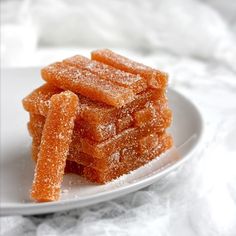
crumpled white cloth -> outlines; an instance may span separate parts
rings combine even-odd
[[[234,16],[223,19],[219,13],[204,2],[182,0],[178,1],[126,1],[78,1],[72,10],[71,1],[51,1],[33,1],[37,4],[26,3],[25,9],[31,9],[28,15],[37,28],[37,38],[40,45],[73,45],[93,47],[120,47],[129,55],[127,48],[134,50],[132,55],[140,61],[166,71],[170,73],[170,85],[181,92],[198,105],[204,118],[205,124],[204,142],[188,162],[158,182],[146,188],[118,199],[79,209],[41,216],[13,216],[0,218],[0,234],[5,236],[26,235],[38,235],[42,236],[51,235],[132,235],[141,235],[170,236],[174,235],[189,236],[232,236],[236,235],[236,113],[236,98],[235,45],[233,37]],[[46,51],[40,54],[40,49],[32,60],[45,64],[46,57],[53,51]],[[62,55],[62,50],[54,50],[55,58]],[[212,4],[218,6],[221,1],[219,0]],[[232,6],[234,1],[229,1]]]
[[[165,50],[180,56],[189,56],[220,61],[235,70],[236,52],[235,35],[236,19],[235,14],[236,8],[234,0],[228,0],[226,5],[224,0],[211,1],[189,0],[150,0],[146,1],[140,0],[131,0],[127,1],[113,0],[109,1],[105,0],[96,1],[92,0],[85,1],[81,0],[71,0],[67,1],[63,0],[31,0],[15,1],[12,0],[4,2],[2,13],[2,48],[3,64],[6,65],[22,64],[25,59],[29,65],[37,42],[41,46],[60,46],[95,47],[93,48],[104,47],[109,48],[113,47],[126,48],[140,51],[146,53]]]

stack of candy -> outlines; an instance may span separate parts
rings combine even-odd
[[[105,183],[131,171],[145,164],[170,148],[173,144],[172,137],[165,131],[171,125],[172,115],[167,103],[166,90],[168,80],[167,74],[130,60],[107,49],[93,51],[90,59],[80,56],[75,56],[50,65],[42,69],[41,74],[46,83],[29,94],[23,101],[23,106],[30,114],[30,120],[28,124],[28,129],[32,139],[32,157],[37,162],[34,181],[31,196],[38,201],[50,201],[59,199],[60,185],[64,172],[75,173],[83,176],[92,182]],[[47,193],[42,194],[42,187]]]

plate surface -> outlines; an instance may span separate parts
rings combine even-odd
[[[203,128],[203,124],[200,113],[192,103],[180,94],[170,88],[168,92],[169,104],[173,111],[174,115],[173,123],[170,129],[175,141],[175,147],[157,159],[133,172],[105,185],[98,185],[87,182],[82,178],[72,174],[65,176],[62,189],[63,189],[61,200],[56,202],[35,204],[29,198],[29,191],[32,182],[34,165],[30,157],[30,148],[31,140],[28,134],[26,126],[28,119],[28,114],[23,110],[21,102],[22,98],[43,82],[40,78],[40,72],[39,68],[28,68],[24,69],[3,69],[1,72],[1,138],[0,180],[0,211],[1,215],[21,214],[36,214],[52,212],[85,206],[115,198],[142,188],[155,182],[188,159],[196,148],[202,135]]]

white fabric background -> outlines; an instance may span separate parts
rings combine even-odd
[[[236,236],[236,88],[236,48],[235,44],[236,20],[236,8],[234,0],[226,1],[221,0],[213,1],[182,0],[136,1],[52,1],[35,1],[4,1],[2,5],[3,17],[1,28],[2,33],[1,54],[3,66],[17,66],[40,65],[68,56],[78,53],[88,55],[86,48],[93,48],[104,47],[114,48],[143,62],[169,72],[170,76],[170,85],[187,96],[199,106],[205,122],[205,132],[203,144],[188,163],[166,177],[161,181],[149,187],[118,199],[93,206],[49,215],[24,217],[20,216],[0,217],[1,235],[131,235],[147,235],[168,236],[172,235],[191,236]]]

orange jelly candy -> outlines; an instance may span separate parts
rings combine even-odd
[[[99,158],[105,158],[113,153],[117,150],[120,150],[125,147],[131,145],[135,144],[139,139],[154,132],[158,132],[159,133],[164,131],[170,125],[172,117],[172,113],[167,110],[161,114],[163,115],[156,119],[149,122],[145,125],[141,127],[135,127],[127,129],[113,137],[100,143],[92,141],[87,138],[81,138],[81,150],[86,153],[92,156]]]
[[[160,134],[160,137],[156,134],[151,134],[139,140],[139,144],[127,147],[121,150],[121,152],[114,152],[111,156],[104,159],[99,159],[80,152],[80,148],[76,149],[76,146],[71,147],[68,157],[65,170],[66,173],[75,173],[79,175],[84,175],[91,180],[97,182],[102,183],[106,182],[123,174],[128,172],[134,168],[134,163],[136,163],[136,168],[155,158],[154,154],[158,155],[168,149],[172,146],[172,141],[171,137],[166,134]],[[151,151],[158,148],[158,153]],[[151,153],[150,155],[147,153]]]
[[[136,145],[143,137],[145,142],[145,137],[154,132],[158,132],[160,133],[164,131],[170,124],[172,119],[172,115],[171,111],[167,109],[158,115],[156,119],[153,120],[146,123],[146,125],[139,127],[135,127],[127,129],[118,134],[112,138],[105,141],[99,143],[92,140],[86,138],[82,138],[81,135],[80,130],[77,128],[78,124],[76,124],[74,130],[72,139],[71,148],[76,147],[77,153],[79,156],[79,152],[83,152],[96,158],[105,159],[112,155],[114,152],[122,150],[122,148],[128,147],[130,145]],[[147,144],[146,146],[154,146],[146,140]],[[39,132],[35,137],[41,137]],[[38,126],[35,123],[34,126]],[[33,123],[33,119],[31,122]]]
[[[132,115],[127,114],[127,115],[117,119],[116,123],[117,133],[119,133],[124,130],[131,127],[133,124],[133,119]]]
[[[119,164],[120,157],[120,153],[118,152],[113,153],[113,154],[105,159],[99,159],[91,156],[85,153],[79,151],[81,150],[77,149],[75,148],[77,147],[71,147],[70,150],[68,157],[68,160],[73,161],[84,166],[90,167],[94,169],[101,170],[99,171],[105,170],[111,168],[116,165]]]
[[[40,147],[41,140],[43,129],[45,122],[46,118],[43,116],[36,114],[30,113],[30,122],[28,122],[28,129],[31,136],[33,140],[32,139],[32,143],[35,145],[32,145],[32,154],[33,160],[37,161],[38,155],[38,154]],[[72,137],[71,146],[78,148],[81,150],[80,139],[81,135],[79,129],[75,127],[78,126],[75,124],[73,133]]]
[[[45,116],[47,115],[49,107],[50,107],[50,99],[52,95],[62,92],[62,89],[56,87],[52,85],[47,83],[48,84],[45,84],[36,89],[23,99],[22,103],[25,110],[31,112],[29,113],[39,114]]]
[[[159,141],[157,146],[154,149],[149,152],[144,154],[138,158],[134,155],[135,156],[128,156],[121,161],[119,166],[115,166],[114,168],[111,168],[106,171],[99,171],[90,167],[88,167],[84,166],[83,175],[85,177],[93,182],[101,183],[105,183],[110,181],[113,179],[120,177],[120,176],[128,173],[131,171],[136,169],[154,159],[162,153],[163,153],[170,148],[173,144],[173,142],[172,137],[164,133],[164,134],[159,137]]]
[[[147,102],[153,101],[153,103],[157,103],[156,108],[160,110],[164,107],[166,107],[167,101],[164,90],[153,90],[149,89],[135,96],[135,100],[121,108],[116,108],[105,104],[100,102],[96,102],[89,99],[83,96],[79,95],[80,102],[79,113],[76,120],[82,119],[89,123],[103,124],[112,122],[116,119],[125,116],[143,108]],[[23,100],[23,105],[26,111],[33,113],[38,114],[45,116],[47,115],[47,112],[50,106],[50,97],[53,95],[61,92],[61,90],[52,85],[48,84],[43,85],[35,90],[25,98]]]
[[[134,100],[120,108],[111,107],[104,104],[103,103],[95,102],[83,97],[80,97],[81,105],[80,115],[82,119],[86,120],[88,122],[99,124],[101,124],[113,122],[118,119],[126,116],[130,114],[143,108],[146,104],[147,103],[151,101],[156,104],[156,109],[160,110],[164,107],[166,107],[167,99],[165,95],[165,91],[163,90],[156,90],[148,89],[136,95]],[[160,103],[156,102],[159,100],[163,102]]]
[[[69,155],[68,156],[68,160],[74,161],[85,166],[91,167],[100,171],[115,167],[115,166],[119,166],[121,160],[122,160],[130,156],[134,156],[139,159],[139,156],[144,154],[150,151],[158,145],[158,134],[154,133],[142,138],[134,145],[128,146],[124,148],[120,151],[118,150],[113,153],[105,158],[101,159],[84,153],[78,148],[75,147],[77,146],[71,146]]]
[[[61,185],[64,173],[74,173],[82,176],[93,182],[106,183],[147,163],[168,149],[173,145],[172,137],[165,132],[172,122],[172,113],[168,106],[166,91],[168,77],[166,73],[160,71],[136,62],[106,49],[91,52],[91,59],[78,55],[66,59],[61,62],[57,62],[45,67],[41,71],[41,76],[46,83],[32,92],[23,99],[23,106],[30,114],[30,120],[28,124],[28,129],[32,139],[32,157],[36,162],[34,180],[32,185],[31,196],[36,202],[54,201],[60,199]]]
[[[120,158],[126,158],[126,156],[131,156],[135,155],[138,159],[138,155],[142,155],[147,152],[154,148],[158,143],[158,134],[154,133],[141,137],[138,141],[137,137],[133,137],[135,141],[134,144],[127,146],[126,144],[119,152],[119,148],[112,154],[101,159],[101,158],[94,157],[83,152],[82,153],[82,148],[80,142],[80,136],[77,132],[77,129],[75,129],[73,135],[68,156],[68,160],[75,161],[80,164],[91,167],[98,170],[110,168],[112,166],[119,164]],[[35,129],[34,135],[38,137],[42,137],[41,136],[42,129]],[[32,125],[36,126],[38,125],[33,123],[38,121],[36,119],[31,121]],[[108,149],[110,144],[107,146],[103,146],[104,149]],[[153,128],[147,131],[149,132],[153,132]],[[33,115],[36,116],[38,115]]]
[[[63,61],[64,63],[83,69],[87,70],[97,75],[102,78],[125,88],[131,89],[135,94],[139,93],[143,91],[147,88],[147,84],[145,79],[138,75],[134,75],[114,68],[108,65],[101,63],[97,61],[91,60],[85,57],[78,55],[75,56],[64,60]]]
[[[107,170],[99,170],[94,168],[90,166],[86,166],[82,164],[79,164],[75,161],[71,161],[69,165],[73,166],[73,170],[76,170],[77,167],[79,172],[73,171],[72,172],[85,177],[91,181],[94,182],[101,183],[105,183],[111,181],[111,180],[119,177],[124,174],[126,174],[133,170],[134,170],[143,165],[144,165],[150,161],[166,151],[167,150],[172,147],[173,143],[173,141],[172,137],[165,133],[158,137],[158,145],[154,148],[148,152],[145,153],[137,158],[137,154],[134,153],[133,155],[128,155],[123,158],[117,163],[120,163],[113,166],[114,167],[110,166]],[[133,148],[129,148],[130,151]]]
[[[93,100],[103,102],[106,104],[111,105],[116,107],[120,107],[134,100],[134,93],[130,89],[122,87],[111,82],[103,79],[96,75],[86,70],[80,69],[81,68],[76,68],[60,62],[49,65],[42,69],[41,72],[42,78],[46,81],[62,89],[67,89],[72,91],[76,93],[79,93]]]
[[[77,126],[80,130],[81,136],[91,138],[92,140],[100,142],[105,140],[116,135],[116,133],[119,133],[123,130],[132,126],[133,124],[133,118],[131,114],[145,107],[152,100],[155,105],[155,109],[159,111],[166,107],[167,102],[163,90],[147,90],[137,95],[135,100],[121,108],[115,108],[99,102],[95,102],[88,99],[80,95],[79,97],[80,101],[80,106],[77,110],[79,111],[76,120]],[[32,112],[46,116],[46,114],[50,106],[50,96],[51,96],[59,91],[53,86],[48,84],[45,84],[36,90],[26,97],[23,101],[24,106],[27,111]],[[158,103],[156,102],[162,100],[162,103]]]
[[[74,121],[76,116],[78,104],[78,96],[69,91],[65,91],[57,95],[52,96],[51,101],[51,105],[48,112],[44,126],[41,140],[40,149],[36,166],[35,171],[34,179],[32,187],[31,197],[35,200],[40,202],[47,201],[51,201],[58,200],[60,195],[60,189],[66,163],[67,154],[68,154],[72,136],[74,125]]]
[[[144,154],[150,151],[158,145],[158,134],[154,133],[149,135],[145,137],[144,137],[139,140],[139,153]]]
[[[32,158],[35,162],[37,160],[40,147],[41,138],[44,125],[45,121],[45,117],[43,116],[31,113],[30,114],[30,121],[28,124],[28,129],[30,134],[32,138]]]
[[[93,140],[98,142],[103,141],[116,135],[116,126],[114,123],[102,124],[91,123],[89,124],[85,121],[83,120],[79,120],[76,125],[76,129],[78,129],[80,133],[81,137],[88,137]]]
[[[134,112],[134,122],[136,126],[142,126],[146,124],[146,123],[151,121],[157,118],[157,112],[153,105],[152,104],[148,104],[148,107],[146,107],[138,111]]]
[[[113,154],[105,159],[101,159],[95,158],[86,154],[82,152],[81,151],[80,139],[80,135],[77,130],[78,129],[75,129],[72,136],[72,140],[70,146],[69,153],[67,157],[68,160],[73,161],[74,161],[85,166],[90,166],[96,169],[103,169],[113,165],[118,159],[117,153]],[[40,145],[43,128],[45,120],[46,119],[42,116],[33,114],[30,114],[30,131],[32,138],[37,140],[39,142],[35,143],[35,148],[37,152],[40,148]],[[37,155],[33,156],[35,161],[37,160]]]
[[[152,68],[131,60],[125,57],[115,53],[110,50],[106,49],[100,49],[102,50],[97,50],[92,52],[91,55],[91,59],[94,60],[98,61],[111,66],[113,67],[132,74],[139,75],[146,79],[147,82],[149,87],[156,89],[162,89],[166,88],[168,80],[168,78],[167,74],[158,70]]]

